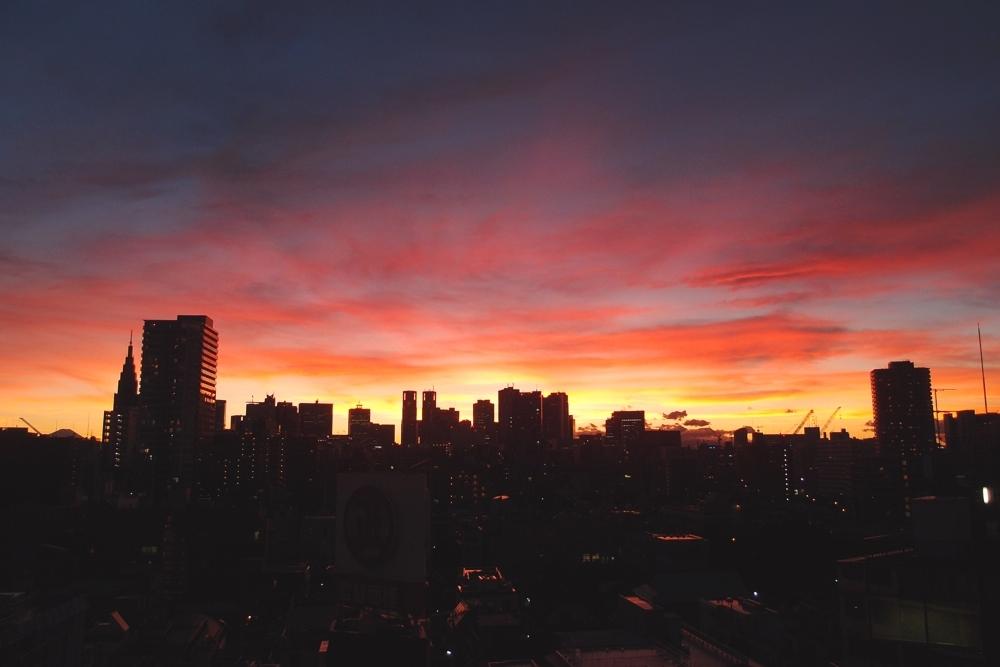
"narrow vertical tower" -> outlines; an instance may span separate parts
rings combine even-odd
[[[134,359],[131,333],[129,343],[114,396],[112,411],[104,411],[102,434],[102,442],[105,447],[111,468],[116,472],[116,482],[120,482],[122,478],[118,473],[132,461],[138,430],[138,384]]]
[[[417,392],[413,390],[403,390],[402,405],[401,438],[401,445],[404,447],[415,447],[417,444]]]
[[[138,382],[133,353],[133,342],[131,332],[127,352],[120,375],[113,403],[113,410],[120,411],[138,405]]]
[[[437,398],[436,391],[432,390],[425,390],[422,394],[422,398],[421,419],[419,427],[419,434],[421,445],[427,445],[433,443],[437,438],[438,433],[436,420],[437,416]]]

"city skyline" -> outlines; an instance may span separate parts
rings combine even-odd
[[[829,419],[829,430],[844,429],[859,437],[874,437],[874,425],[870,391],[871,369],[859,373],[859,407],[853,409],[851,400],[835,406],[828,401],[816,406],[756,411],[749,407],[745,413],[734,412],[717,421],[718,415],[696,405],[658,405],[652,401],[642,404],[615,403],[613,395],[608,402],[583,402],[578,399],[572,401],[572,410],[582,416],[574,419],[577,433],[600,432],[609,414],[616,411],[645,410],[647,423],[651,429],[683,427],[703,431],[706,439],[713,437],[712,432],[729,435],[738,428],[751,427],[763,432],[790,433],[804,417],[813,426]],[[244,413],[242,406],[260,401],[269,395],[294,404],[318,402],[334,404],[333,434],[344,435],[348,434],[348,410],[362,406],[371,412],[371,421],[394,425],[401,434],[402,392],[409,390],[398,389],[393,397],[375,397],[345,392],[311,395],[296,395],[270,389],[253,393],[243,398],[219,395],[218,400],[228,405],[226,418]],[[464,419],[472,421],[474,404],[481,400],[495,401],[500,390],[513,387],[529,390],[527,384],[512,381],[490,387],[488,383],[477,385],[486,393],[464,395],[437,391],[436,385],[416,391],[441,395],[441,403],[456,407]],[[983,403],[982,384],[966,388],[946,387],[947,394],[939,411],[979,410]],[[61,426],[43,430],[55,431],[59,428],[68,428],[85,436],[94,435],[100,439],[102,415],[117,398],[111,382],[110,398],[98,403],[99,415],[94,421],[88,421],[89,434],[77,428],[80,424],[59,422]],[[586,390],[568,391],[562,387],[532,385],[529,391],[568,393],[573,400],[577,395],[592,396],[595,392]],[[46,416],[23,415],[6,417],[10,422],[1,426],[23,427],[22,416],[33,425],[46,423]],[[131,340],[127,345],[129,361],[133,356],[141,362],[141,351],[133,352]],[[982,383],[982,369],[975,369],[971,381]],[[880,365],[912,360],[886,360],[874,363]],[[218,375],[224,377],[224,364]],[[416,415],[422,419],[422,411],[418,410]]]
[[[1000,657],[1000,213],[1000,2],[683,2],[674,0],[331,3],[327,0],[166,2],[0,0],[0,526],[0,665],[300,665],[756,667],[993,667]]]
[[[637,410],[646,413],[646,427],[655,430],[690,430],[694,440],[710,440],[716,437],[730,437],[735,429],[750,427],[762,432],[789,433],[808,425],[817,426],[824,422],[830,431],[844,429],[859,437],[874,437],[877,425],[876,411],[869,407],[872,419],[852,431],[845,425],[842,417],[843,405],[829,411],[815,408],[797,410],[787,409],[767,423],[778,425],[770,430],[759,423],[750,423],[756,415],[748,413],[747,421],[737,426],[717,424],[688,409],[660,410],[628,405],[612,409],[603,415],[589,412],[589,406],[584,406],[583,413],[594,415],[590,421],[579,421],[573,414],[566,413],[576,427],[572,435],[601,432],[608,415]],[[407,412],[406,400],[413,400],[408,412],[415,425],[423,420],[426,410],[439,410],[444,403],[455,409],[453,400],[445,393],[439,405],[437,389],[432,388],[419,391],[407,389],[398,391],[395,404],[391,399],[379,404],[384,408],[372,410],[370,401],[360,398],[340,403],[320,397],[289,397],[273,391],[264,392],[262,396],[252,395],[242,402],[218,398],[225,411],[227,405],[232,405],[222,423],[227,427],[231,416],[243,416],[239,406],[259,405],[264,398],[280,400],[293,404],[333,403],[333,435],[346,435],[350,433],[351,413],[362,408],[368,422],[392,424],[396,429],[396,444],[404,444],[403,429],[404,416]],[[502,403],[505,390],[518,392],[517,382],[511,382],[494,388],[493,393],[486,393],[458,406],[458,411],[466,421],[472,422],[477,403],[497,401],[496,406]],[[119,393],[130,369],[135,374],[135,356],[132,339],[130,335],[125,361],[125,366],[120,372],[118,383],[119,392],[113,393],[112,410],[119,411]],[[530,390],[541,398],[546,395],[545,401],[560,397],[565,402],[568,397],[564,391],[550,387],[542,389],[536,386]],[[941,408],[940,413],[953,413],[963,410],[978,410],[974,404],[961,407]],[[887,361],[890,369],[902,366],[914,367],[910,360]],[[199,320],[207,316],[178,315],[177,320]],[[886,370],[878,368],[869,371],[868,378],[872,378]],[[930,369],[923,368],[927,376],[926,382],[931,386]],[[423,395],[422,408],[416,403],[416,395]],[[143,329],[147,328],[151,322],[157,324],[157,320],[146,320]],[[341,419],[336,418],[338,405],[341,405]],[[111,412],[104,411],[105,431],[108,416]],[[20,426],[25,422],[19,417],[17,423],[9,426]],[[944,391],[959,391],[954,387],[946,387]]]
[[[243,14],[212,6],[155,8],[119,2],[105,13],[71,5],[51,14],[28,4],[6,7],[0,30],[4,141],[0,148],[0,221],[7,242],[0,256],[0,425],[17,425],[21,416],[43,429],[99,433],[127,333],[147,318],[209,312],[223,333],[218,394],[233,407],[270,392],[291,400],[371,405],[374,418],[397,424],[400,389],[434,387],[462,410],[506,384],[570,393],[578,426],[601,422],[612,410],[643,409],[648,414],[683,410],[718,427],[787,430],[810,408],[823,416],[842,406],[837,423],[858,434],[871,418],[866,373],[892,359],[909,359],[932,370],[946,410],[982,406],[975,324],[981,321],[988,389],[1000,350],[997,125],[995,6],[954,10],[863,3],[728,9],[641,2],[628,12],[597,4],[409,9],[396,13],[311,6],[293,14],[269,8]]]

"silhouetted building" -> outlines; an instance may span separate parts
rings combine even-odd
[[[401,429],[401,444],[405,447],[416,447],[418,440],[417,392],[412,390],[403,391]]]
[[[259,436],[270,436],[278,433],[277,403],[274,395],[267,395],[263,401],[246,403],[245,415],[243,429]]]
[[[633,461],[644,463],[667,462],[673,451],[680,449],[682,444],[680,431],[672,430],[644,430],[637,442],[633,444],[631,452]]]
[[[473,428],[477,430],[486,430],[492,428],[495,423],[495,407],[493,403],[486,399],[477,400],[473,407]]]
[[[511,386],[498,391],[498,440],[501,450],[515,457],[530,456],[540,451],[542,447],[542,431],[543,399],[540,391],[522,392]]]
[[[140,402],[142,417],[140,439],[154,470],[154,477],[161,485],[165,483],[188,488],[192,483],[197,448],[209,441],[215,431],[215,413],[218,336],[211,319],[206,316],[181,315],[175,320],[146,320],[144,325],[141,367]]]
[[[572,430],[572,419],[569,412],[568,394],[561,392],[553,392],[543,398],[543,432],[545,442],[551,447],[565,446],[571,443],[573,435]]]
[[[944,434],[953,473],[964,481],[967,486],[994,485],[1000,482],[1000,425],[1000,413],[976,413],[972,410],[963,410],[953,414],[944,414]]]
[[[326,437],[332,435],[333,423],[333,403],[321,403],[317,400],[313,403],[300,403],[298,407],[301,435],[309,437]]]
[[[367,433],[368,429],[371,424],[371,413],[370,409],[362,407],[359,403],[356,407],[348,409],[348,435],[353,437],[362,433]]]
[[[871,385],[874,420],[876,438],[883,447],[897,453],[900,469],[900,478],[904,502],[904,511],[909,514],[910,497],[923,490],[923,480],[928,477],[923,468],[926,455],[936,448],[936,439],[930,373],[930,369],[915,367],[911,361],[893,361],[884,369],[876,369],[871,372]]]
[[[497,428],[495,418],[495,406],[493,402],[486,399],[477,400],[473,407],[473,415],[472,426],[474,433],[474,438],[478,445],[486,447],[494,447],[496,444],[496,436]]]
[[[226,429],[226,400],[217,399],[215,403],[215,428],[216,432],[222,431]]]
[[[605,423],[606,437],[609,443],[618,446],[626,456],[641,442],[645,428],[645,411],[638,411],[614,411]]]
[[[373,441],[375,445],[386,448],[394,446],[395,442],[395,424],[371,424],[372,434]]]
[[[299,434],[300,424],[298,410],[296,406],[290,402],[279,402],[276,406],[276,421],[279,433],[288,436],[296,436]]]
[[[437,398],[436,391],[430,390],[425,390],[422,394],[422,403],[421,420],[426,423],[433,420],[433,415],[437,405]]]
[[[130,339],[127,352],[120,375],[116,393],[113,400],[113,410],[118,411],[123,411],[129,408],[135,407],[139,404],[138,395],[138,384],[135,365],[133,355],[133,344],[131,338]]]
[[[120,375],[111,411],[105,411],[102,432],[102,440],[110,459],[111,466],[117,470],[131,462],[134,456],[139,424],[138,397],[138,384],[133,355],[133,346],[131,338]]]
[[[418,426],[419,440],[421,447],[443,447],[449,451],[455,439],[460,422],[460,412],[454,408],[438,408],[436,401],[437,397],[435,391],[424,391],[421,419]]]
[[[799,496],[806,497],[815,485],[815,462],[821,438],[820,427],[806,427],[802,433],[784,434],[769,434],[757,432],[747,427],[734,432],[734,442],[736,471],[741,485],[749,495],[772,500],[782,499],[788,501]]]

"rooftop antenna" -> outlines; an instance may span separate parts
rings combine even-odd
[[[989,413],[988,407],[984,361],[982,343],[980,323],[977,322],[977,329],[981,366],[981,373],[983,390],[984,408],[984,412]]]

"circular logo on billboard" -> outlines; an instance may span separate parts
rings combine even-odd
[[[344,511],[344,539],[349,552],[358,562],[368,568],[377,568],[385,565],[395,554],[397,537],[391,500],[381,491],[372,485],[366,485],[355,490],[347,500]]]

